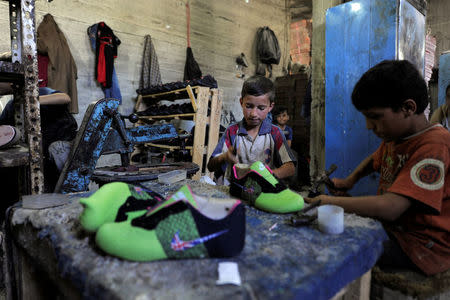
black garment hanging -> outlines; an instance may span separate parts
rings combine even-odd
[[[197,79],[202,77],[202,73],[198,64],[195,59],[193,55],[193,52],[190,46],[190,12],[189,3],[186,3],[187,25],[187,40],[186,61],[184,71],[184,76],[183,80],[188,80]]]

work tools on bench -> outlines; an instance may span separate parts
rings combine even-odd
[[[311,188],[310,186],[308,197],[311,198],[315,197],[321,194],[321,192],[319,192],[319,188],[321,184],[325,184],[330,188],[335,188],[333,183],[329,177],[337,168],[336,164],[332,164],[329,169],[325,171],[321,174],[312,180],[311,181]]]
[[[321,201],[319,200],[313,203],[312,203],[305,208],[295,213],[288,219],[287,223],[292,226],[296,227],[305,226],[310,224],[315,220],[317,219],[317,210],[316,212],[312,212],[311,210],[319,206],[320,206]]]

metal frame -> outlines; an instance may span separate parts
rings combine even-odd
[[[39,103],[38,74],[35,19],[35,0],[14,0],[9,3],[12,63],[21,63],[24,67],[24,84],[15,86],[15,90],[14,95],[16,112],[15,116],[17,125],[22,128],[25,137],[25,141],[28,145],[30,154],[29,167],[31,188],[30,193],[37,194],[43,193],[44,188],[42,140]]]

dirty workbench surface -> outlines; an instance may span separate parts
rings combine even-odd
[[[93,236],[84,232],[78,220],[83,208],[78,202],[79,195],[73,195],[65,205],[43,209],[33,209],[15,208],[10,219],[12,237],[52,279],[56,276],[71,284],[74,289],[79,291],[81,297],[96,299],[275,299],[327,299],[331,297],[343,287],[369,270],[382,252],[382,243],[386,236],[379,222],[349,214],[345,214],[345,231],[339,235],[327,235],[320,232],[316,224],[306,227],[295,228],[285,224],[288,215],[269,214],[247,206],[246,213],[246,234],[245,247],[239,256],[227,259],[202,259],[157,261],[144,263],[130,262],[107,255],[95,246]],[[224,261],[237,262],[242,281],[242,286],[227,285],[216,285],[218,263]],[[229,197],[225,187],[216,187],[189,181],[194,193],[221,197]],[[146,186],[166,196],[177,190],[181,183],[169,186],[150,183]]]

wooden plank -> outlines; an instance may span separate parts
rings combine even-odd
[[[149,143],[144,144],[147,146],[155,147],[159,148],[168,149],[171,151],[180,149],[182,147],[178,146],[173,146],[161,144]],[[193,148],[193,146],[186,146],[183,148],[190,150],[194,149]]]
[[[208,143],[207,147],[207,151],[206,164],[208,164],[209,159],[213,152],[218,142],[219,136],[220,125],[220,121],[222,109],[222,91],[218,89],[211,89],[211,95],[212,93],[211,102],[211,110],[209,124]],[[214,173],[209,172],[206,167],[206,175],[212,178]]]
[[[312,95],[311,112],[310,155],[311,159],[310,168],[310,174],[312,179],[325,170],[325,80],[325,22],[326,10],[331,7],[341,4],[341,0],[318,0],[313,2],[313,32],[311,65],[313,70],[312,75],[312,84],[311,91]]]
[[[205,140],[207,117],[208,104],[210,97],[210,89],[206,87],[199,87],[197,97],[197,110],[195,118],[195,129],[193,146],[193,150],[192,161],[199,166],[199,170],[192,178],[196,180],[200,179],[203,163],[203,158],[205,146]]]
[[[195,116],[195,113],[188,113],[184,114],[179,114],[167,115],[149,116],[139,116],[139,119],[147,119],[149,120],[156,119],[175,118],[186,117],[191,117]]]
[[[186,88],[179,89],[166,92],[159,93],[155,94],[144,95],[141,97],[146,98],[157,98],[166,95],[170,95],[184,92],[188,92],[189,95],[189,88],[192,94],[192,90],[199,88],[197,87],[199,86],[194,86],[192,87],[188,85]]]
[[[134,108],[136,112],[140,111],[145,110],[145,108],[143,104],[142,97],[142,95],[138,95],[138,97]]]
[[[188,85],[186,88],[187,91],[190,99],[191,101],[192,106],[194,110],[194,112],[197,112],[197,105],[196,101],[193,91],[192,87]],[[198,89],[196,89],[197,94],[198,93]]]

